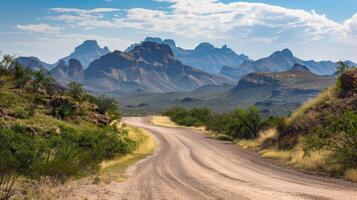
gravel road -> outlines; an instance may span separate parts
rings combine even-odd
[[[344,200],[357,200],[357,185],[340,180],[304,174],[295,170],[282,167],[269,160],[260,158],[256,153],[243,150],[229,142],[219,141],[188,129],[159,127],[151,124],[148,118],[125,118],[125,122],[131,125],[143,128],[154,134],[158,144],[155,154],[128,169],[129,179],[124,182],[108,186],[105,193],[91,191],[101,195],[93,199],[126,199],[145,200],[168,199],[234,199],[271,200],[304,199],[325,200],[329,199]]]

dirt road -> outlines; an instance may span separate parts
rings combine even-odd
[[[158,145],[155,154],[129,169],[130,176],[126,182],[111,185],[106,189],[106,193],[100,195],[99,199],[134,199],[141,200],[164,199],[267,199],[275,200],[280,199],[316,199],[357,200],[357,185],[339,180],[309,175],[279,166],[268,160],[263,159],[254,153],[243,150],[234,145],[227,142],[212,139],[202,134],[186,129],[159,127],[150,124],[147,118],[125,118],[126,123],[146,129],[155,135]]]

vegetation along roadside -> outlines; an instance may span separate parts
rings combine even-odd
[[[318,96],[310,100],[304,104],[289,117],[281,118],[274,117],[266,118],[262,116],[257,108],[253,106],[246,109],[238,108],[230,113],[224,114],[219,114],[213,113],[209,108],[201,108],[187,109],[180,107],[175,107],[165,112],[163,115],[167,116],[174,122],[179,125],[196,127],[203,126],[213,134],[218,139],[234,141],[243,148],[259,151],[262,157],[277,159],[283,163],[305,171],[312,171],[320,174],[341,177],[351,181],[357,182],[357,73],[357,69],[349,66],[344,63],[340,63],[339,76],[336,84],[325,90]]]

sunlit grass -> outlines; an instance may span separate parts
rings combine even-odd
[[[105,182],[106,181],[115,179],[117,181],[121,181],[125,180],[125,172],[127,168],[131,165],[148,156],[149,155],[153,154],[156,144],[155,140],[152,135],[143,129],[130,126],[127,126],[128,132],[128,136],[139,144],[137,149],[131,153],[121,157],[117,157],[117,158],[112,160],[103,162],[101,165],[101,173],[100,171],[101,180]]]
[[[292,124],[298,119],[302,117],[303,117],[307,110],[313,108],[322,103],[332,99],[336,96],[336,92],[338,89],[338,84],[335,84],[335,86],[333,86],[320,93],[319,95],[309,100],[299,107],[286,121],[286,125],[288,126]]]
[[[193,130],[205,133],[209,133],[205,130],[207,129],[203,126],[197,127],[191,127],[183,126],[179,125],[172,121],[171,121],[169,117],[165,116],[151,116],[151,122],[153,125],[166,127],[175,128],[189,128]]]
[[[260,148],[261,145],[268,139],[275,137],[277,133],[277,130],[275,129],[267,129],[269,130],[262,131],[259,137],[255,139],[251,140],[240,140],[237,144],[241,147],[245,149],[255,149]]]
[[[357,182],[357,169],[350,169],[346,171],[344,177],[345,179],[353,182]]]

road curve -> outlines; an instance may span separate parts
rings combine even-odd
[[[236,146],[227,142],[215,140],[189,129],[159,127],[151,124],[148,118],[125,118],[125,122],[131,125],[143,128],[154,134],[158,144],[155,154],[139,163],[135,167],[130,169],[131,174],[127,181],[119,184],[116,189],[115,199],[132,199],[139,200],[168,199],[254,199],[270,200],[303,199],[318,199],[357,200],[357,185],[340,180],[309,175],[279,166],[268,160],[260,158],[257,154],[243,150]]]

